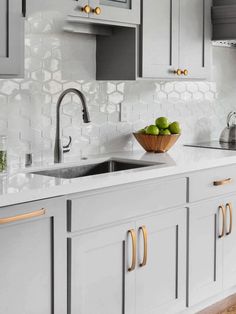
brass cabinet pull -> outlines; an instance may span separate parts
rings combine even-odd
[[[97,14],[95,15],[100,15],[101,13],[101,8],[100,7],[96,7],[93,11],[93,13]]]
[[[137,250],[136,245],[136,234],[134,229],[132,229],[128,231],[128,233],[131,237],[132,241],[132,260],[131,265],[128,269],[129,272],[133,271],[135,269],[136,265],[136,248]]]
[[[143,235],[144,246],[143,259],[141,263],[140,262],[139,266],[142,267],[146,266],[147,262],[147,244],[148,246],[147,239],[147,228],[144,226],[143,226],[139,228],[139,231],[141,231]]]
[[[229,208],[230,218],[230,223],[228,232],[226,229],[226,235],[230,235],[232,233],[233,219],[233,212],[232,205],[231,203],[227,203],[226,206],[226,213]]]
[[[220,186],[232,183],[233,182],[232,178],[227,178],[227,179],[216,181],[213,182],[213,185],[216,186]]]
[[[182,72],[182,70],[180,69],[178,69],[174,71],[174,74],[178,74],[176,75],[181,76]]]
[[[187,69],[185,69],[181,71],[181,74],[185,76],[187,76],[189,73]]]
[[[174,74],[178,74],[176,75],[180,76],[182,75],[187,76],[189,73],[187,69],[181,70],[182,69],[178,69],[174,71]]]
[[[81,8],[81,11],[86,13],[87,14],[91,13],[92,10],[90,6],[89,5],[85,5],[85,6]]]
[[[29,219],[37,217],[44,215],[45,215],[46,211],[47,210],[43,208],[43,209],[38,210],[33,212],[23,214],[10,217],[4,218],[0,218],[0,225],[6,224]]]
[[[225,209],[223,205],[221,205],[220,207],[219,205],[219,210],[221,211],[223,219],[222,224],[222,230],[220,234],[219,233],[219,238],[223,238],[225,231]]]

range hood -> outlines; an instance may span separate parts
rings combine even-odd
[[[213,0],[212,14],[213,32],[213,45],[220,46],[232,47],[236,48],[236,0]]]

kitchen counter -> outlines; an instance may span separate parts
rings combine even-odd
[[[102,188],[125,184],[145,180],[177,175],[215,167],[228,165],[236,163],[236,151],[228,151],[176,146],[169,153],[163,154],[150,154],[143,151],[127,152],[119,152],[105,155],[93,156],[84,161],[65,163],[59,165],[47,164],[36,167],[34,166],[30,168],[11,171],[8,175],[1,175],[0,188],[0,207],[41,199],[82,192]],[[99,175],[72,179],[63,179],[31,174],[30,172],[52,168],[64,167],[82,164],[94,163],[95,160],[101,162],[112,157],[147,161],[163,164],[155,166]]]

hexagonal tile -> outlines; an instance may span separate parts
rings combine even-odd
[[[214,93],[215,92],[208,91],[210,92],[206,92],[205,95],[205,99],[211,101],[213,101],[215,97],[213,96],[215,96]]]
[[[56,81],[50,81],[46,83],[43,86],[43,90],[52,94],[55,94],[61,91],[62,91],[62,84],[61,84]]]
[[[191,93],[196,93],[198,90],[198,85],[195,83],[190,83],[190,81],[187,85],[187,91],[189,91]]]
[[[164,92],[169,93],[173,91],[174,89],[174,83],[173,82],[169,82],[163,85],[163,91],[166,91]]]
[[[114,104],[118,104],[122,102],[124,99],[124,95],[118,92],[115,92],[113,93],[108,96],[108,100],[112,103]]]
[[[50,80],[52,75],[51,74],[50,72],[46,70],[40,70],[42,69],[31,72],[31,78],[34,80],[44,81],[45,82]]]
[[[8,80],[2,80],[4,81],[0,81],[0,87],[1,93],[2,93],[6,95],[10,95],[15,91],[19,90],[19,84],[16,83],[12,81]]]
[[[174,88],[176,92],[183,93],[186,89],[186,84],[182,82],[177,82],[176,84],[175,82]]]
[[[60,63],[58,59],[52,58],[48,58],[44,60],[43,64],[44,68],[51,72],[55,72],[59,70],[60,66]]]
[[[107,82],[107,93],[110,94],[116,91],[116,84],[111,82]]]

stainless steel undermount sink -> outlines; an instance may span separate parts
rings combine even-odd
[[[41,171],[33,172],[31,173],[34,174],[48,176],[58,178],[66,179],[70,179],[82,177],[102,174],[115,172],[134,169],[139,168],[154,166],[162,165],[162,163],[156,163],[140,161],[132,160],[128,160],[110,159],[103,162],[98,162],[96,163],[83,165],[66,167],[64,168],[50,169]]]

